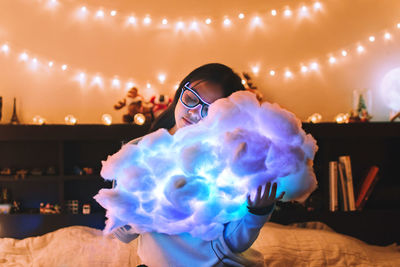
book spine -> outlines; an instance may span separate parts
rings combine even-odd
[[[347,188],[344,173],[344,168],[342,163],[340,162],[339,161],[338,166],[339,174],[341,187],[342,199],[343,201],[342,205],[343,211],[347,211],[349,210],[348,205]]]
[[[379,178],[378,174],[379,168],[376,166],[372,166],[369,170],[369,171],[363,182],[361,187],[357,198],[356,205],[357,210],[362,210],[362,209],[370,195],[374,186]]]
[[[343,163],[345,172],[346,183],[347,185],[347,189],[349,208],[350,211],[354,211],[356,210],[354,193],[353,180],[351,166],[350,156],[341,156],[340,158],[339,156],[339,161]]]
[[[330,211],[337,211],[338,209],[338,203],[337,184],[338,176],[337,161],[330,161],[329,164],[329,187],[330,199],[330,203],[329,207]]]

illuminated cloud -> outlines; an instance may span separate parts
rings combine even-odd
[[[117,180],[117,186],[112,189],[101,189],[95,198],[107,211],[106,234],[117,227],[127,224],[132,225],[132,231],[139,233],[152,231],[170,234],[179,234],[185,232],[205,240],[211,240],[221,235],[225,223],[242,218],[247,213],[246,199],[248,192],[254,193],[258,185],[264,184],[269,181],[278,183],[278,195],[285,190],[284,201],[295,200],[303,202],[316,189],[317,183],[312,167],[312,162],[317,148],[315,140],[301,129],[301,122],[291,113],[281,108],[276,104],[264,103],[260,105],[254,94],[247,92],[236,92],[228,98],[219,99],[210,106],[208,117],[198,123],[180,129],[172,136],[164,128],[145,136],[137,145],[126,144],[116,153],[103,162],[101,176],[107,180]]]

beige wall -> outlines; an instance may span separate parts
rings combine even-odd
[[[50,123],[62,123],[66,114],[73,114],[82,123],[100,123],[102,113],[112,114],[115,122],[120,122],[123,111],[114,111],[113,106],[125,93],[124,89],[114,89],[109,86],[109,79],[118,74],[123,82],[132,77],[144,95],[150,95],[145,86],[148,81],[152,84],[154,92],[165,93],[173,91],[174,85],[195,67],[208,62],[222,62],[232,67],[237,71],[250,71],[253,64],[260,64],[260,73],[254,79],[266,99],[279,104],[295,113],[303,120],[315,112],[321,113],[324,121],[331,121],[337,113],[349,111],[352,107],[353,89],[369,89],[372,93],[372,113],[375,120],[387,120],[389,112],[380,95],[379,86],[383,77],[389,70],[400,66],[400,30],[394,27],[400,21],[400,0],[357,0],[345,1],[333,0],[323,1],[323,11],[304,20],[276,18],[265,15],[273,8],[279,10],[288,5],[294,9],[303,4],[311,5],[313,1],[234,1],[230,0],[216,1],[207,0],[167,1],[94,1],[58,1],[62,4],[53,10],[45,9],[46,0],[0,0],[0,45],[7,41],[10,47],[10,52],[7,57],[0,52],[0,94],[3,98],[3,123],[8,122],[11,115],[13,97],[17,97],[19,117],[28,124],[35,115],[42,115]],[[178,33],[172,30],[158,30],[155,26],[127,29],[123,27],[122,17],[133,13],[140,19],[149,13],[156,24],[165,16],[171,21],[210,17],[215,18],[215,24],[200,32]],[[101,6],[107,9],[115,8],[120,12],[115,21],[94,22],[91,18],[86,22],[81,22],[71,17],[74,8],[83,2],[91,9]],[[68,64],[69,69],[64,72],[57,70],[30,70],[25,63],[18,62],[17,55],[24,50],[37,57],[39,61],[52,60],[57,64]],[[79,69],[91,74],[98,74],[107,79],[104,88],[86,86],[82,87],[71,79]],[[254,30],[249,29],[249,22],[238,22],[235,16],[241,12],[249,16],[258,13],[264,20],[264,27]],[[320,72],[303,76],[297,71],[301,62],[308,63],[316,59],[321,65]],[[337,53],[343,48],[351,49],[350,55],[335,66],[328,66],[327,59],[329,53]],[[280,74],[273,78],[267,76],[270,67],[280,70],[289,67],[297,73],[294,79],[285,81]],[[218,21],[226,14],[231,15],[235,22],[230,29],[223,29]],[[357,55],[354,45],[359,42],[365,43],[366,51],[365,55]],[[381,37],[384,30],[392,32],[393,40],[385,43]],[[157,80],[157,75],[162,71],[168,76],[163,86]],[[377,32],[375,44],[368,43],[367,37]]]

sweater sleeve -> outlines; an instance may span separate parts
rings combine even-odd
[[[276,204],[274,204],[264,211],[266,212],[261,215],[256,215],[261,213],[259,212],[255,212],[251,208],[242,219],[228,223],[225,227],[223,236],[226,243],[231,250],[236,253],[240,253],[246,250],[251,247],[251,246],[257,238],[260,230],[265,223],[269,220],[275,208]]]

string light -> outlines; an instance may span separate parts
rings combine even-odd
[[[400,23],[398,23],[397,26],[398,29],[400,29]]]
[[[309,15],[309,10],[313,10],[316,12],[321,10],[322,6],[321,2],[316,2],[307,6],[303,5],[298,9],[287,6],[283,8],[277,9],[272,9],[270,12],[272,17],[276,17],[279,11],[287,18],[292,17],[294,12],[298,12],[300,17],[304,17]],[[110,8],[109,10],[106,10],[101,7],[96,8],[92,8],[85,6],[81,6],[74,10],[78,10],[79,14],[78,18],[82,18],[82,15],[86,15],[91,10],[93,10],[95,20],[103,19],[108,13],[112,17],[122,17],[120,18],[128,17],[126,14],[121,14],[115,9]],[[151,22],[150,15],[146,15],[143,21],[143,26],[150,27]],[[240,13],[236,16],[232,14],[229,14],[225,17],[237,17],[238,20],[244,20],[246,16],[244,13]],[[224,26],[230,26],[236,22],[235,20],[229,19],[229,23],[226,19],[221,18],[224,22]],[[136,24],[136,18],[129,17],[128,20],[128,24]],[[59,5],[57,0],[48,0],[51,6]],[[201,22],[207,25],[211,24],[211,19],[207,19]],[[163,20],[161,25],[165,25],[169,22]],[[254,13],[259,13],[263,11],[258,10]],[[256,24],[259,23],[258,19],[255,20]],[[193,15],[188,15],[188,17],[193,17]],[[184,19],[185,23],[190,23],[185,20]],[[44,1],[38,1],[40,3]],[[295,9],[297,11],[291,11]],[[156,29],[160,27],[156,27]]]
[[[36,57],[32,57],[28,64],[32,69],[36,69],[37,67],[41,66],[43,62],[48,62],[43,64],[51,68],[56,64],[52,61],[40,60]],[[312,70],[317,71],[321,66],[316,62],[312,62],[308,67],[303,65],[302,64],[299,71],[305,74]],[[114,88],[121,88],[121,80],[115,76],[114,78],[109,80],[109,85]],[[97,75],[92,79],[92,83],[89,85],[103,87],[103,78]],[[23,52],[17,55],[19,61],[27,62],[29,60],[29,56],[27,52]],[[75,80],[84,85],[86,80],[86,74],[81,73],[76,76]],[[0,52],[6,53],[10,53],[10,49],[8,44],[5,41],[0,47]],[[332,54],[328,56],[327,64],[334,64],[338,63],[338,59]],[[355,49],[360,55],[366,51],[363,44],[356,44]],[[353,49],[351,48],[341,49],[339,53],[344,57],[347,57]],[[295,77],[295,73],[291,72],[289,69],[283,72],[285,78],[291,78]],[[258,65],[250,67],[252,72],[257,75],[261,72],[261,68]],[[162,73],[157,75],[159,83],[164,83],[166,79],[166,73]],[[386,30],[381,36],[385,39],[392,38],[392,34]],[[377,40],[376,35],[371,35],[366,39],[373,44]],[[69,68],[67,64],[59,64],[61,71],[65,71]],[[272,68],[268,71],[269,76],[276,76],[276,70]],[[126,89],[130,89],[134,86],[133,82],[129,81],[126,85]],[[147,82],[146,87],[151,89],[151,84]],[[397,27],[397,24],[394,25]]]
[[[164,25],[167,25],[168,24],[168,20],[164,18],[162,21],[163,26]]]

